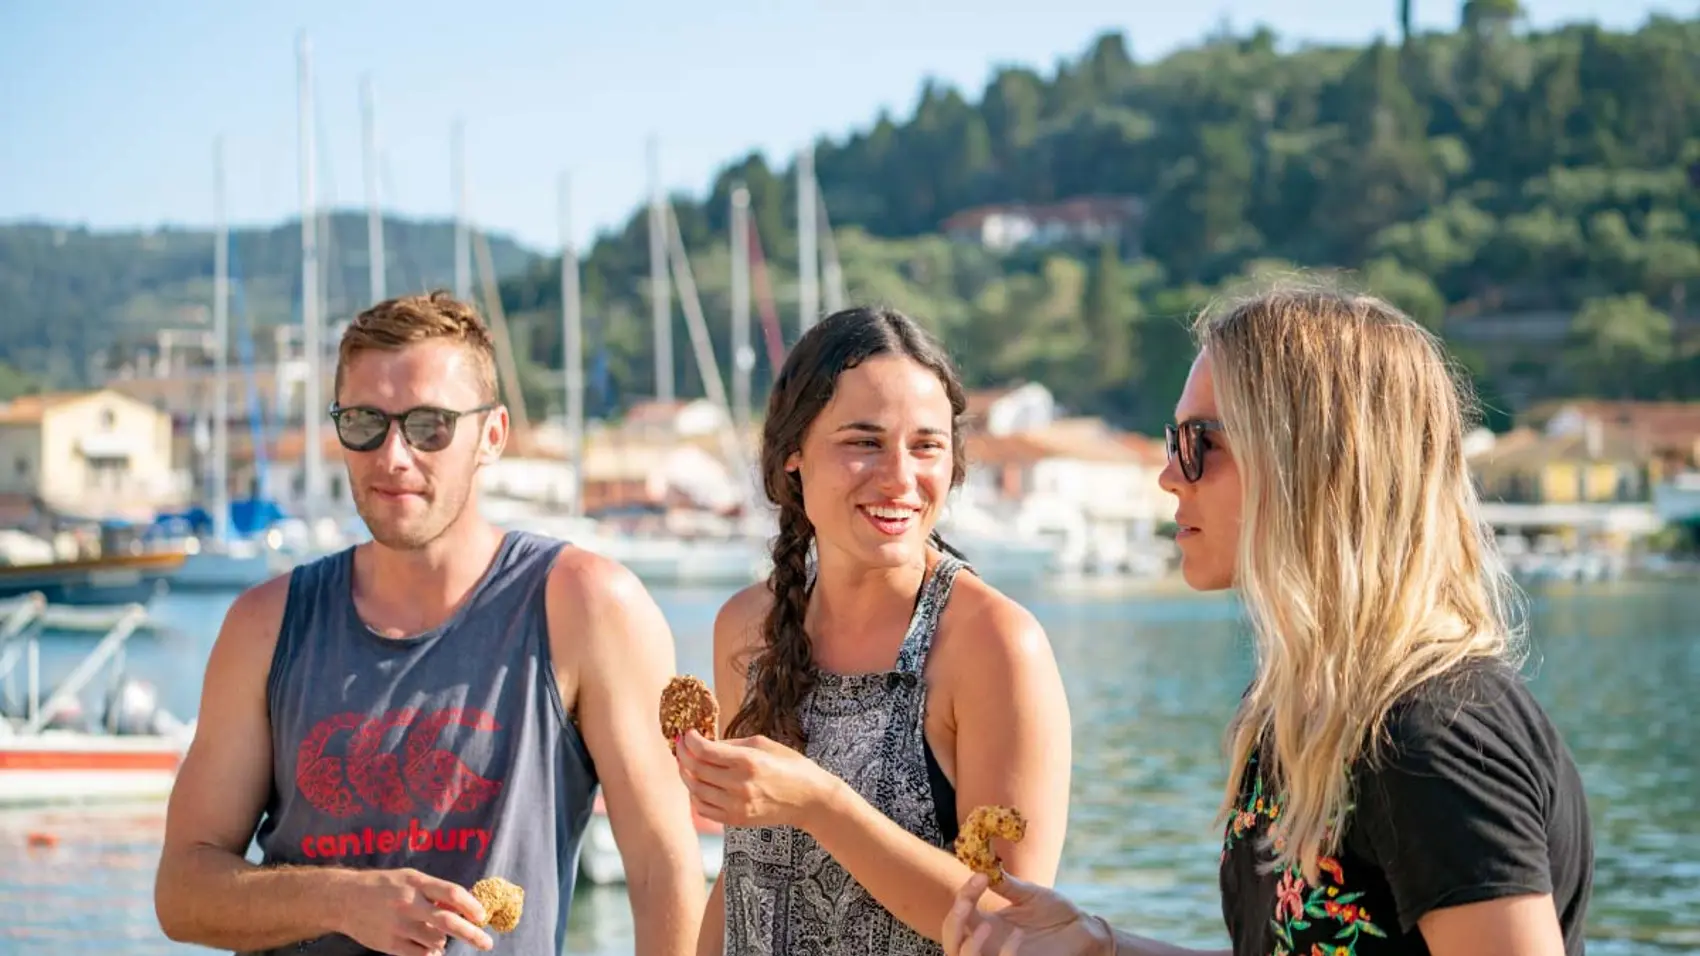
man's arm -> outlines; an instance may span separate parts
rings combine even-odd
[[[175,941],[234,951],[269,949],[338,932],[386,952],[409,951],[415,943],[426,950],[448,936],[477,941],[478,948],[488,948],[488,937],[469,920],[482,923],[482,908],[466,889],[413,870],[361,871],[327,867],[256,867],[244,858],[272,785],[272,750],[266,685],[288,594],[288,574],[244,592],[231,604],[208,660],[194,738],[177,775],[168,804],[164,843],[155,883],[155,912],[164,935]]]
[[[661,732],[657,716],[660,696],[675,670],[672,634],[658,606],[635,575],[612,560],[571,547],[563,552],[552,571],[547,601],[551,645],[558,668],[566,668],[563,683],[576,688],[576,711],[582,734],[598,772],[613,834],[624,864],[636,932],[636,952],[641,956],[689,956],[694,953],[706,893],[699,844],[692,821],[688,796]]]
[[[249,950],[279,946],[333,932],[332,915],[342,894],[339,874],[323,868],[258,868],[244,858],[271,786],[272,756],[266,685],[288,589],[287,574],[242,593],[231,605],[211,652],[205,674],[195,736],[181,766],[169,799],[163,849],[155,886],[156,914],[164,934],[173,940],[224,949]]]

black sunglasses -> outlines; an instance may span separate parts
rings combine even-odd
[[[1170,460],[1178,460],[1183,477],[1190,483],[1195,483],[1203,477],[1205,453],[1210,447],[1205,436],[1207,432],[1223,432],[1222,422],[1212,420],[1194,419],[1177,425],[1171,424],[1165,425],[1165,434],[1167,454]]]
[[[437,452],[445,448],[453,441],[458,421],[462,416],[486,412],[499,406],[495,403],[489,403],[462,411],[430,406],[419,406],[394,414],[369,406],[331,406],[329,414],[335,424],[339,441],[345,449],[356,452],[370,452],[380,447],[386,439],[392,422],[400,423],[402,436],[409,446],[421,452]]]

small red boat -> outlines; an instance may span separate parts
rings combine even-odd
[[[30,735],[0,736],[0,806],[39,805],[118,800],[151,800],[167,798],[188,743],[188,736],[126,735],[60,730],[52,730]]]
[[[38,594],[14,607],[0,623],[0,679],[6,679],[21,663],[25,669],[26,698],[12,703],[17,712],[9,716],[0,711],[0,807],[119,800],[162,799],[168,796],[193,733],[193,723],[185,725],[162,708],[152,686],[118,675],[99,721],[87,719],[81,701],[84,689],[118,657],[125,641],[146,622],[146,611],[136,604],[117,617],[107,634],[58,686],[49,690],[43,699],[39,670],[38,637],[33,628],[48,608]]]

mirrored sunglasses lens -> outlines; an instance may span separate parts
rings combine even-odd
[[[388,421],[382,415],[365,409],[347,409],[337,414],[336,421],[340,439],[346,444],[358,448],[373,447],[381,443],[387,430]]]
[[[415,409],[406,416],[403,423],[404,434],[410,444],[421,451],[438,451],[447,446],[453,438],[453,424],[450,416],[440,411],[431,409]]]

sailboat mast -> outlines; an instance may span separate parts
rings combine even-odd
[[[797,161],[798,259],[801,332],[806,333],[818,319],[819,311],[818,260],[816,222],[817,202],[813,165],[813,149],[811,143],[802,150]]]
[[[829,315],[845,308],[845,295],[842,270],[826,204],[817,186],[816,191],[819,213],[819,230],[821,239],[822,267],[822,280],[824,288],[825,310]]]
[[[758,226],[753,220],[747,220],[749,231],[749,255],[750,275],[753,293],[760,311],[763,335],[770,369],[776,376],[783,364],[785,355],[782,339],[781,323],[772,286],[766,267]]]
[[[732,189],[730,223],[731,265],[731,345],[733,357],[733,379],[732,402],[733,420],[742,441],[751,419],[751,377],[755,355],[750,343],[750,322],[751,314],[749,260],[749,193],[745,185],[739,184]]]
[[[650,278],[654,347],[656,400],[663,402],[673,402],[675,371],[670,313],[671,290],[668,279],[668,247],[667,226],[668,218],[659,169],[659,147],[653,135],[648,142],[648,160],[650,195],[649,224]]]
[[[677,220],[670,206],[663,206],[663,223],[667,231],[675,278],[692,345],[708,399],[724,414],[730,415],[729,402],[719,370]],[[740,474],[752,474],[744,443],[725,428],[717,430],[726,460],[735,463]]]
[[[464,137],[463,123],[457,118],[453,123],[451,131],[451,175],[456,204],[455,227],[455,297],[462,302],[470,302],[472,293],[472,256],[468,217],[468,200],[465,170]]]
[[[362,98],[364,172],[367,203],[367,218],[369,273],[369,302],[374,304],[386,298],[386,261],[378,172],[379,164],[376,128],[374,92],[370,77],[362,79]]]
[[[222,544],[227,539],[230,508],[228,470],[229,450],[228,419],[229,262],[228,251],[229,240],[225,200],[225,162],[223,137],[215,140],[214,161],[215,274],[213,311],[214,365],[213,448],[211,505],[214,539]]]
[[[531,434],[530,423],[519,373],[512,335],[507,323],[487,234],[482,231],[470,229],[479,276],[484,296],[484,311],[495,345],[499,390],[511,416],[511,435],[517,440],[528,440]]]
[[[563,306],[563,376],[565,387],[566,440],[572,473],[572,495],[569,513],[574,516],[583,515],[584,464],[585,456],[583,339],[577,253],[572,234],[570,198],[570,175],[563,173],[560,180],[560,223],[562,242],[561,265],[561,294]]]
[[[323,467],[320,437],[321,365],[322,361],[319,264],[318,259],[318,221],[314,174],[316,154],[312,108],[311,52],[308,37],[302,32],[299,43],[298,93],[302,240],[302,301],[303,347],[306,368],[303,403],[304,453],[304,515],[310,524],[318,517]]]

